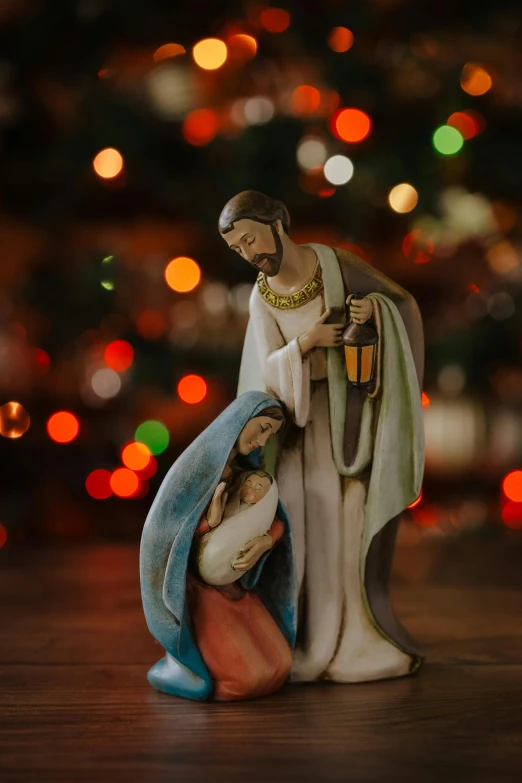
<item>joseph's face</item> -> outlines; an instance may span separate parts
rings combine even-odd
[[[231,231],[221,235],[231,249],[238,253],[257,270],[264,272],[269,278],[278,274],[283,256],[283,248],[281,239],[275,227],[246,218],[235,222]]]

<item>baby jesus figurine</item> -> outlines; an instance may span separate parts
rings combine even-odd
[[[196,537],[199,541],[197,556],[197,568],[202,579],[205,583],[216,586],[231,584],[237,580],[251,567],[250,563],[252,551],[265,543],[267,552],[283,533],[283,524],[275,518],[278,500],[278,491],[276,483],[271,475],[263,471],[252,471],[244,475],[237,488],[228,501],[224,483],[218,486],[220,513],[212,515],[214,524],[210,525],[208,519],[203,519],[196,532]]]

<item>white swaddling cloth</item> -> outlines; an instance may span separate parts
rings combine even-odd
[[[266,495],[256,503],[240,510],[232,516],[225,517],[221,523],[213,530],[203,536],[200,542],[198,553],[198,567],[201,578],[208,584],[216,586],[230,584],[242,577],[245,572],[233,570],[232,564],[239,556],[239,552],[243,546],[254,538],[266,534],[274,520],[278,502],[278,488],[274,479]]]

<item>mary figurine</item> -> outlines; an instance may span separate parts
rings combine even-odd
[[[233,701],[266,695],[281,687],[291,670],[296,621],[296,591],[293,554],[288,520],[283,507],[278,502],[275,521],[266,533],[240,545],[232,567],[243,575],[228,585],[211,585],[204,582],[197,569],[196,552],[199,539],[221,523],[228,492],[242,471],[256,469],[260,449],[284,424],[284,414],[280,403],[268,394],[252,391],[241,395],[185,450],[168,472],[153,503],[144,526],[140,554],[141,591],[145,615],[150,632],[165,650],[165,656],[150,669],[147,678],[153,687],[165,693],[196,700]]]

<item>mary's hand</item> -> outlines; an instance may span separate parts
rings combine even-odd
[[[226,486],[226,482],[220,482],[215,491],[207,515],[207,521],[210,528],[212,529],[216,527],[221,523],[228,495],[228,492],[225,492]]]
[[[273,543],[272,538],[266,534],[265,535],[256,537],[243,546],[237,559],[233,562],[232,566],[234,570],[243,572],[248,570],[254,566],[262,555],[272,547]]]

